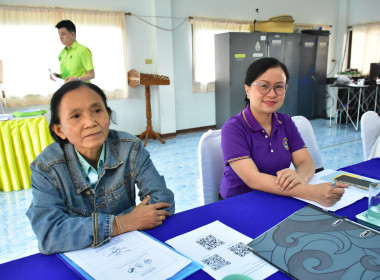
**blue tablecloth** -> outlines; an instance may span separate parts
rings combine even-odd
[[[375,179],[380,180],[380,158],[376,158],[346,167],[339,169],[341,170],[359,175]]]
[[[166,220],[164,225],[146,232],[161,241],[164,242],[169,239],[197,228],[217,220],[252,238],[253,239],[283,220],[299,209],[306,205],[305,202],[289,197],[285,197],[259,191],[252,192],[207,205],[196,208],[176,214]],[[46,256],[40,254],[36,254],[31,256],[16,260],[0,265],[0,278],[9,279],[77,279],[79,276],[64,264],[56,255]],[[377,179],[380,179],[380,159],[374,159],[355,165],[340,169],[345,171]],[[334,213],[346,217],[355,221],[355,215],[364,211],[367,209],[368,200],[364,198],[351,205],[339,210]],[[208,274],[201,270],[190,276],[186,279],[212,279]],[[267,279],[290,279],[287,275],[278,272]]]

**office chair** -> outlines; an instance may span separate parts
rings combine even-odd
[[[296,126],[300,134],[303,139],[308,150],[313,160],[315,167],[315,171],[316,173],[323,170],[323,164],[321,156],[319,149],[313,129],[309,120],[306,118],[302,116],[293,116],[292,119]]]
[[[360,122],[363,151],[364,160],[368,160],[376,156],[375,151],[373,151],[374,145],[379,146],[380,144],[378,139],[380,136],[380,117],[376,112],[372,111],[366,111],[362,116]]]
[[[203,190],[204,204],[208,204],[219,200],[219,196],[220,184],[223,177],[224,170],[224,166],[223,157],[221,146],[221,130],[210,130],[203,134],[199,142],[198,149],[198,157],[200,177]]]

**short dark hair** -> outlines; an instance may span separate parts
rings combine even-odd
[[[252,83],[254,81],[265,72],[269,69],[272,68],[281,67],[284,72],[286,76],[286,83],[288,83],[289,79],[289,73],[286,66],[281,62],[275,58],[271,57],[264,57],[253,62],[248,68],[246,72],[245,82],[245,86],[246,85],[250,86]],[[249,102],[249,100],[245,94],[245,100],[247,106]]]
[[[76,33],[76,27],[74,23],[72,21],[68,20],[63,20],[59,22],[58,22],[55,27],[58,29],[62,28],[66,28],[69,32],[73,32]]]
[[[79,80],[73,81],[66,83],[55,92],[52,97],[50,103],[50,108],[51,116],[49,128],[52,136],[55,141],[61,144],[68,142],[68,140],[60,138],[52,129],[53,125],[60,124],[59,111],[59,107],[62,99],[65,94],[73,90],[77,89],[81,87],[87,87],[93,90],[100,96],[103,101],[107,111],[110,116],[111,120],[113,120],[111,116],[112,112],[111,108],[107,104],[107,99],[103,91],[97,86],[93,84],[84,82]]]

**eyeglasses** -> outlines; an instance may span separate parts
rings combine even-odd
[[[266,95],[271,91],[272,87],[274,91],[277,96],[280,96],[285,94],[287,89],[287,85],[285,84],[278,84],[272,85],[268,82],[258,82],[250,84],[253,85],[257,86],[258,91],[263,95]]]

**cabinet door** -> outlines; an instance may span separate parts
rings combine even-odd
[[[267,48],[266,33],[256,32],[254,33],[233,33],[231,37],[230,67],[231,87],[230,101],[231,107],[231,116],[240,113],[245,107],[245,98],[246,94],[244,89],[246,72],[251,63],[260,58],[267,56]]]
[[[272,33],[268,33],[268,57],[273,57],[284,63],[288,69],[289,75],[288,88],[284,102],[284,103],[279,112],[288,114],[292,116],[298,115],[298,111],[297,107],[298,101],[298,80],[299,72],[300,50],[300,46],[301,34]]]
[[[215,76],[215,93],[216,127],[219,129],[230,117],[239,113],[245,108],[245,91],[244,87],[245,81],[245,77],[247,69],[251,63],[260,58],[267,56],[267,40],[266,33],[257,32],[251,33],[230,32],[230,33],[219,34],[215,35]]]
[[[317,46],[316,49],[315,78],[314,80],[316,88],[314,98],[314,117],[325,117],[326,113],[325,111],[326,105],[326,83],[327,69],[328,53],[328,49],[329,37],[324,35],[318,35],[316,41]]]
[[[301,34],[286,34],[286,37],[284,53],[284,63],[287,67],[289,74],[288,88],[285,99],[282,112],[288,114],[292,116],[299,115],[298,110],[298,90],[299,76],[300,58],[300,54]]]
[[[301,40],[300,53],[299,83],[298,90],[298,114],[306,117],[307,118],[313,118],[314,114],[314,97],[316,89],[315,87],[316,71],[315,73],[316,57],[316,52],[317,46],[316,41],[317,37],[316,35],[302,34]]]

